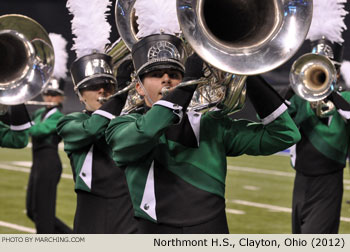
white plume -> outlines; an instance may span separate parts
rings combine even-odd
[[[67,42],[63,36],[59,34],[51,33],[49,33],[49,36],[54,49],[55,61],[54,67],[53,76],[59,79],[62,78],[62,79],[66,78],[67,68],[68,54],[66,50]]]
[[[324,36],[333,43],[336,42],[342,44],[344,41],[342,37],[342,32],[347,29],[347,28],[344,22],[344,17],[348,12],[344,10],[344,4],[348,0],[313,0],[313,15],[310,29],[306,38],[312,41],[320,39]]]
[[[149,35],[162,33],[174,35],[181,33],[179,23],[177,17],[176,4],[176,0],[137,0],[134,6],[136,11],[137,21],[139,31],[136,36],[140,39]]]
[[[348,89],[350,89],[350,62],[344,60],[342,63],[340,71],[341,71],[341,74],[343,78]]]
[[[98,52],[103,53],[106,45],[110,42],[109,39],[111,27],[107,20],[107,13],[110,9],[111,4],[110,0],[67,0],[67,7],[72,15],[74,16],[71,22],[72,24],[72,31],[76,38],[74,38],[74,44],[72,49],[75,50],[78,58],[93,53],[94,51]]]

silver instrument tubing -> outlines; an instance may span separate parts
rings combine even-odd
[[[2,55],[0,58],[0,103],[7,105],[14,105],[22,103],[31,99],[39,94],[48,82],[53,71],[54,63],[54,53],[51,42],[47,33],[42,26],[30,18],[22,15],[13,14],[0,16],[0,45],[2,48]]]
[[[290,73],[290,84],[295,93],[305,100],[312,101],[319,101],[325,98],[332,93],[335,89],[337,81],[337,72],[335,67],[333,63],[329,58],[325,56],[320,54],[308,53],[298,58],[293,64]]]
[[[253,75],[266,72],[276,68],[284,63],[294,55],[303,43],[311,24],[313,3],[312,0],[302,0],[298,1],[290,0],[222,0],[218,1],[202,0],[177,0],[177,11],[181,29],[184,36],[196,53],[216,68],[226,72],[243,75]],[[223,19],[227,26],[219,27],[216,31],[216,24],[219,19]],[[223,13],[231,15],[224,15]]]

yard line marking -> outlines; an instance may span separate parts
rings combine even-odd
[[[231,171],[238,171],[255,173],[262,174],[272,175],[290,177],[295,177],[295,172],[289,172],[277,171],[264,169],[245,167],[241,167],[228,165],[227,167],[228,167],[227,169]],[[350,180],[343,180],[344,184],[350,184]]]
[[[350,222],[350,218],[345,217],[341,217],[340,220],[346,222]]]
[[[32,162],[30,161],[9,161],[11,162],[6,162],[9,163],[11,165],[26,167],[30,168],[32,166]],[[69,167],[65,164],[62,164],[63,169],[64,168]]]
[[[290,213],[292,212],[291,208],[289,208],[277,206],[266,204],[259,203],[246,201],[242,200],[228,200],[228,202],[237,204],[242,205],[255,207],[267,209],[272,211],[283,212]]]
[[[28,168],[24,168],[8,165],[0,163],[0,169],[12,171],[17,171],[26,173],[30,173],[30,169]],[[73,179],[73,175],[69,174],[66,174],[62,173],[61,176],[62,178],[69,179]]]
[[[26,173],[30,173],[30,169],[26,168],[22,168],[9,165],[8,165],[1,163],[0,165],[0,169],[13,171],[17,171]]]
[[[242,187],[246,190],[255,191],[261,190],[260,189],[260,187],[248,185],[246,185]]]
[[[245,212],[240,210],[232,209],[227,209],[225,210],[226,212],[227,213],[239,215],[241,215],[245,214]]]
[[[271,211],[282,212],[289,213],[293,212],[291,208],[283,207],[272,205],[259,203],[246,201],[242,200],[227,200],[227,202],[242,205],[255,207],[260,208],[267,209]],[[340,220],[344,222],[350,222],[350,218],[346,217],[341,217]]]
[[[0,226],[6,227],[8,228],[17,230],[29,233],[34,233],[34,234],[36,233],[36,229],[26,227],[15,224],[10,223],[2,221],[0,221]]]
[[[10,163],[17,166],[27,167],[30,168],[32,166],[32,162],[30,161],[14,161]]]

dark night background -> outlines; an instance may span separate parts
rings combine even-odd
[[[68,42],[67,50],[69,51],[69,64],[75,60],[75,53],[69,50],[72,46],[72,38],[70,21],[73,17],[69,15],[66,5],[66,0],[0,0],[0,15],[9,14],[21,14],[30,17],[38,22],[46,29],[48,33],[52,32],[62,34]],[[279,92],[283,92],[284,89],[288,87],[288,81],[289,69],[296,58],[305,53],[310,52],[310,46],[306,41],[295,56],[283,65],[271,72],[264,74],[264,76]],[[67,80],[67,84],[65,88],[66,99],[63,112],[67,113],[80,110],[83,109],[73,91],[73,86],[70,80]],[[350,14],[346,17],[345,21],[349,29],[343,33],[345,51],[344,52],[344,60],[350,60]],[[252,119],[255,117],[254,110],[248,102],[243,110],[234,116]],[[113,42],[119,37],[116,28],[114,17],[114,5],[113,3],[111,14],[109,17],[109,21],[112,27],[110,41]],[[350,8],[349,0],[346,8],[349,12]],[[31,111],[37,108],[37,106],[34,108],[30,108]],[[39,101],[42,98],[38,97]]]

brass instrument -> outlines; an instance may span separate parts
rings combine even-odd
[[[28,101],[23,104],[27,105],[31,105],[46,106],[52,106],[52,107],[60,105],[58,104],[60,103],[52,102],[36,101],[32,100],[34,101]],[[5,115],[8,111],[8,105],[0,104],[0,116]]]
[[[310,105],[313,110],[314,110],[316,115],[321,118],[325,118],[331,116],[336,109],[335,106],[332,101],[320,100],[318,101],[310,102]]]
[[[106,54],[112,57],[112,61],[113,67],[114,72],[116,73],[118,67],[123,61],[124,60],[128,58],[131,58],[130,53],[130,51],[121,38],[120,38],[112,44],[108,46],[105,50]]]
[[[198,82],[182,83],[179,86],[201,83],[194,95],[189,109],[197,111],[213,107],[222,109],[223,114],[231,114],[242,107],[245,99],[245,80],[248,75],[254,75],[266,72],[278,67],[292,57],[303,43],[309,29],[312,17],[312,0],[295,1],[291,0],[223,0],[219,1],[199,0],[177,0],[177,12],[183,38],[192,50],[210,64],[206,64],[205,71],[206,80],[204,85],[202,79]],[[124,44],[129,50],[138,40],[136,36],[137,29],[134,14],[133,7],[136,0],[118,0],[115,11],[116,21],[119,33]]]
[[[50,39],[48,34],[42,26],[32,19],[23,15],[12,14],[0,16],[0,45],[1,49],[0,66],[0,114],[5,114],[8,110],[7,105],[14,105],[24,103],[41,93],[45,86],[48,82],[53,71],[54,63],[54,53]]]
[[[292,1],[270,0],[266,1],[252,0],[243,1],[237,0],[212,1],[204,0],[177,0],[178,19],[184,36],[186,40],[197,54],[216,68],[224,72],[226,76],[222,85],[226,90],[224,98],[218,102],[218,107],[222,107],[225,114],[230,114],[243,106],[245,90],[245,80],[247,75],[253,75],[267,72],[281,65],[294,55],[302,44],[310,27],[312,16],[312,1]],[[212,76],[220,76],[220,72]],[[226,31],[228,26],[230,30]]]
[[[28,105],[32,105],[47,106],[58,106],[59,104],[60,103],[52,102],[36,101],[32,100],[34,101],[28,101],[23,104]]]
[[[336,89],[337,79],[337,71],[333,62],[325,55],[316,53],[308,53],[298,58],[293,64],[290,73],[290,84],[296,95],[310,102],[310,104],[317,116],[321,118],[325,118],[331,115],[335,111],[335,107],[333,103],[324,99],[327,97]]]
[[[323,37],[315,43],[312,48],[312,53],[308,53],[301,56],[294,62],[290,71],[290,84],[296,95],[309,102],[316,115],[321,118],[326,118],[333,114],[336,108],[332,101],[326,99],[331,93],[338,89],[337,84],[338,74],[336,64],[340,64],[337,60],[337,55],[342,51],[335,51],[341,47],[334,46],[333,49],[327,42],[326,38]]]
[[[320,101],[327,97],[335,88],[337,81],[337,72],[335,66],[331,60],[325,55],[312,53],[308,53],[300,57],[294,62],[290,71],[290,84],[295,93],[305,100],[312,102]]]
[[[120,38],[116,41],[110,45],[105,48],[105,53],[112,58],[113,72],[115,76],[118,74],[117,71],[119,65],[125,60],[131,58],[131,51],[132,45],[138,41],[135,30],[136,25],[135,16],[133,11],[133,7],[136,0],[130,1],[122,1],[118,0],[115,7],[116,23]],[[123,113],[126,113],[130,111],[141,101],[136,92],[135,88],[136,81],[135,76],[131,76],[132,80],[128,86],[107,97],[99,97],[98,102],[103,103],[112,97],[120,95],[128,92],[126,104],[123,109]],[[129,10],[124,13],[125,8]],[[130,35],[133,38],[129,38]]]
[[[54,63],[54,53],[52,45],[48,35],[42,26],[32,19],[22,15],[11,14],[0,16],[0,47],[2,48],[0,60],[0,104],[13,105],[23,103],[37,96],[43,89],[48,82],[53,71]]]
[[[118,74],[117,71],[118,67],[124,60],[131,59],[131,55],[130,54],[132,45],[137,41],[136,35],[134,38],[136,40],[131,43],[129,42],[125,42],[122,35],[115,42],[105,48],[105,53],[112,58],[113,72],[115,76]],[[114,94],[107,97],[99,97],[98,100],[101,104],[105,102],[112,97],[120,95],[129,91],[128,100],[124,109],[124,112],[130,109],[135,106],[133,99],[134,100],[139,100],[134,89],[135,85],[135,81],[131,81],[129,85],[123,89],[116,92]],[[134,17],[129,16],[124,19],[132,21],[136,25],[135,19],[135,15]],[[125,33],[126,31],[121,29],[118,25],[119,24],[117,21],[117,26],[119,33]],[[116,12],[117,10],[117,3],[116,5]],[[130,13],[126,13],[127,16]]]

